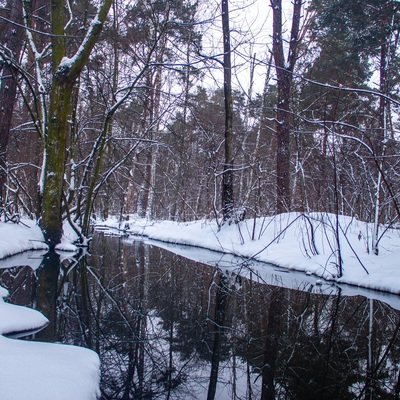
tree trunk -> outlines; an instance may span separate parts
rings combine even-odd
[[[282,78],[278,78],[278,105],[276,113],[277,122],[276,126],[277,146],[276,168],[277,176],[277,213],[286,212],[290,210],[291,197],[290,180],[290,130],[289,126],[290,122],[290,108],[289,108],[291,89],[291,79],[288,75],[288,73],[281,73]]]
[[[287,61],[284,55],[284,43],[282,29],[282,0],[271,0],[271,4],[273,11],[273,55],[276,69],[278,94],[276,116],[277,156],[276,164],[277,182],[277,200],[276,209],[277,213],[285,212],[290,210],[291,200],[290,175],[290,104],[292,89],[292,80],[294,67],[297,59],[297,53],[299,41],[299,31],[301,15],[302,0],[294,0],[293,5],[293,12],[290,43],[288,52]]]
[[[222,19],[223,35],[224,55],[223,59],[224,71],[224,94],[225,116],[225,159],[223,173],[222,206],[223,204],[223,217],[224,221],[231,219],[234,209],[233,176],[233,104],[232,95],[231,72],[231,50],[230,41],[229,18],[229,13],[228,0],[222,0]]]
[[[16,94],[17,85],[15,76],[16,72],[10,62],[4,62],[0,77],[0,205],[4,201],[6,177],[6,159],[9,136]],[[19,1],[8,0],[6,8],[10,10],[9,20],[17,22],[17,24],[5,23],[5,29],[0,31],[3,38],[4,47],[1,48],[1,54],[5,53],[2,58],[6,57],[18,61],[21,52],[23,40],[22,41],[23,30],[21,26],[22,20],[22,3]]]
[[[51,31],[53,35],[51,39],[53,80],[50,101],[47,135],[45,136],[43,173],[42,203],[40,224],[47,244],[52,249],[59,243],[62,235],[62,224],[63,189],[66,155],[66,139],[69,131],[68,125],[71,109],[71,95],[74,84],[87,62],[101,31],[113,0],[104,0],[100,3],[97,14],[87,32],[80,47],[74,57],[66,59],[64,32],[64,0],[52,0],[51,5]]]
[[[47,244],[51,247],[60,242],[62,231],[62,200],[66,153],[66,141],[68,130],[68,119],[70,112],[70,102],[73,84],[69,82],[64,83],[54,80],[50,97],[50,107],[48,129],[45,146],[46,158],[44,181],[44,188],[42,202],[41,225]]]
[[[384,170],[384,158],[386,150],[387,134],[387,108],[388,106],[386,97],[380,95],[379,102],[379,124],[378,137],[374,138],[374,142],[375,155],[378,159],[378,166],[379,164],[378,175],[375,184],[375,199],[374,220],[374,224],[372,236],[372,251],[375,255],[379,255],[379,248],[378,244],[379,236],[379,219],[381,210],[382,194],[382,174]],[[380,90],[381,94],[388,96],[389,92],[388,62],[389,57],[388,50],[388,44],[389,40],[386,36],[381,39],[380,56]],[[384,20],[382,25],[386,25]]]

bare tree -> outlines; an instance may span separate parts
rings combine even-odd
[[[41,200],[41,216],[40,223],[47,243],[52,248],[59,242],[62,234],[62,213],[64,178],[66,159],[67,138],[69,131],[69,122],[71,110],[71,97],[75,82],[83,70],[98,39],[113,0],[104,0],[99,4],[97,12],[86,32],[85,36],[73,56],[68,58],[65,33],[73,18],[69,2],[66,8],[64,0],[56,0],[51,3],[50,20],[50,28],[51,34],[50,41],[40,53],[28,23],[29,4],[24,0],[25,22],[29,46],[34,58],[36,74],[38,80],[42,106],[41,119],[43,146],[43,158],[41,178],[39,188]],[[42,59],[51,52],[51,71],[53,76],[49,97],[48,108],[46,104],[45,89],[43,83]],[[67,19],[66,9],[70,12]]]

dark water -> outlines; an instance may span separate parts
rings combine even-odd
[[[50,325],[34,336],[35,340],[56,341],[92,348],[100,355],[102,366],[102,399],[399,399],[400,381],[400,312],[383,302],[362,296],[346,296],[340,288],[325,288],[306,283],[294,284],[299,290],[282,287],[290,280],[282,273],[278,279],[282,285],[269,285],[242,266],[243,277],[225,265],[220,268],[192,261],[142,241],[131,241],[96,235],[92,244],[91,254],[83,254],[60,261],[59,255],[32,261],[32,267],[13,267],[0,269],[0,285],[11,291],[10,301],[38,309],[51,320]]]

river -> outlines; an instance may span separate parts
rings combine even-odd
[[[39,309],[50,321],[48,327],[28,338],[32,340],[54,341],[88,347],[96,351],[101,359],[101,399],[234,399],[398,399],[400,391],[400,302],[398,297],[346,287],[333,286],[299,273],[290,272],[261,264],[253,265],[242,260],[196,249],[169,246],[147,241],[95,234],[89,252],[74,255],[66,254],[42,258],[34,252],[29,266],[0,265],[0,285],[10,290],[10,302]]]

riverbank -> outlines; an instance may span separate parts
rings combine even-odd
[[[0,364],[2,371],[0,375],[1,398],[8,400],[19,400],[23,399],[36,400],[68,400],[72,399],[93,400],[99,397],[100,369],[99,355],[88,349],[75,346],[11,339],[5,335],[26,332],[31,332],[43,328],[48,322],[47,318],[40,312],[29,308],[10,304],[3,300],[9,295],[4,288],[0,287]],[[27,250],[43,250],[42,255],[47,249],[41,230],[33,221],[23,221],[24,224],[0,223],[0,267],[5,268],[18,265],[23,266]]]
[[[379,255],[372,254],[371,249],[372,225],[346,216],[341,216],[337,219],[335,215],[323,213],[302,214],[298,213],[290,213],[277,216],[245,220],[238,223],[225,224],[221,226],[214,220],[205,220],[183,223],[168,221],[149,221],[133,217],[121,224],[115,218],[99,223],[100,227],[122,230],[125,234],[145,236],[151,239],[172,243],[199,247],[240,256],[247,260],[251,259],[273,264],[280,267],[303,272],[325,280],[396,294],[400,294],[400,270],[398,263],[400,256],[400,230],[381,227],[382,236],[379,241]]]
[[[46,250],[49,248],[45,243],[42,232],[37,224],[31,220],[23,220],[23,222],[19,224],[0,222],[0,259],[1,259],[30,250]]]
[[[372,225],[347,216],[340,216],[337,220],[335,215],[323,213],[288,213],[277,216],[245,220],[235,223],[221,225],[215,220],[201,220],[192,222],[150,221],[133,216],[121,224],[117,218],[111,218],[106,221],[100,221],[95,225],[99,229],[110,229],[130,235],[143,236],[160,241],[203,248],[229,254],[233,254],[248,260],[256,260],[292,270],[297,270],[322,279],[400,295],[400,269],[397,264],[400,257],[400,230],[380,227],[379,256],[371,252]],[[25,221],[22,225],[0,223],[0,259],[29,250],[47,250],[40,228],[31,221]],[[71,230],[66,229],[62,243],[57,247],[61,250],[72,250],[76,249],[72,243],[76,237]]]

